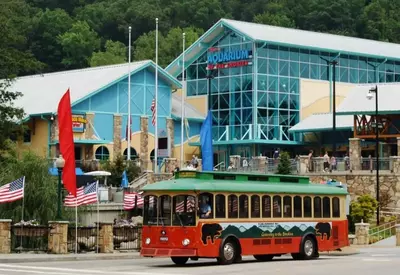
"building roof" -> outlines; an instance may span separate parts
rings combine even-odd
[[[185,118],[189,119],[200,120],[204,120],[205,116],[192,105],[186,102],[185,103],[185,115],[184,113]],[[173,117],[181,119],[182,106],[181,103],[181,97],[175,94],[172,94],[172,108],[171,113]]]
[[[317,113],[319,114],[314,114],[306,118],[294,126],[289,129],[290,132],[314,132],[331,131],[333,124],[333,117],[332,113]],[[354,124],[354,119],[352,115],[340,116],[336,115],[336,129],[343,130],[352,129]]]
[[[84,99],[101,91],[128,76],[129,64],[123,64],[95,67],[84,69],[74,70],[29,76],[17,78],[10,89],[20,92],[24,95],[15,101],[16,107],[22,107],[27,115],[34,115],[50,113],[56,113],[59,101],[64,93],[70,88],[71,101],[72,105],[76,104]],[[154,62],[150,60],[144,60],[146,61],[132,62],[130,70],[132,75],[138,71],[147,68],[154,72],[156,67]],[[159,76],[170,84],[174,90],[181,87],[181,83],[160,67],[159,68]]]
[[[374,58],[387,58],[399,60],[400,45],[392,43],[378,41],[338,35],[308,31],[260,24],[226,19],[220,19],[192,45],[185,51],[185,66],[188,66],[197,57],[206,52],[212,43],[216,42],[216,38],[221,37],[224,33],[226,28],[233,30],[250,40],[261,42],[269,42],[286,46],[290,46],[317,50],[321,50],[336,53],[360,55],[368,56]],[[176,77],[181,72],[182,54],[165,69],[170,73]]]
[[[376,110],[375,94],[371,99],[366,98],[370,89],[374,88],[375,84],[366,84],[357,86],[351,90],[346,98],[342,102],[336,111],[338,115],[374,115]],[[400,83],[389,83],[387,84],[378,84],[378,110],[379,114],[400,114],[400,108],[399,104],[400,98]]]
[[[221,192],[254,193],[267,193],[290,194],[315,194],[338,195],[346,195],[347,193],[344,189],[329,185],[309,183],[308,184],[300,183],[271,182],[239,180],[231,181],[233,180],[219,180],[211,179],[213,180],[186,178],[188,179],[178,179],[158,182],[146,185],[142,190],[143,191],[151,193],[152,191],[175,192],[190,191],[194,192],[198,191]]]

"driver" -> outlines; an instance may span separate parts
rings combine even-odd
[[[200,214],[200,218],[206,218],[204,219],[211,218],[211,207],[209,203],[208,202],[208,198],[204,196],[201,199],[200,208],[199,206]]]

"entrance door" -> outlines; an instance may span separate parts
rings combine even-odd
[[[80,146],[75,146],[74,150],[75,152],[75,162],[77,167],[81,167],[82,151],[82,147]]]

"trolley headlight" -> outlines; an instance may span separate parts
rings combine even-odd
[[[151,241],[150,238],[146,238],[145,243],[147,245],[149,245]]]
[[[190,240],[189,239],[185,239],[182,241],[182,245],[184,246],[188,246],[190,244]]]

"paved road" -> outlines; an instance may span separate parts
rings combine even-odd
[[[197,262],[190,261],[185,267],[177,267],[168,259],[145,259],[123,260],[101,260],[91,261],[34,263],[18,264],[0,264],[0,275],[27,275],[32,274],[65,275],[79,274],[86,275],[99,275],[103,274],[116,275],[153,275],[162,274],[166,275],[201,274],[246,274],[319,275],[341,274],[362,275],[381,275],[379,274],[391,275],[399,274],[400,262],[400,248],[381,248],[379,249],[363,249],[360,254],[351,256],[324,256],[317,260],[309,261],[293,261],[289,256],[283,256],[272,261],[262,263],[254,261],[250,256],[243,259],[243,263],[226,266],[218,266],[214,260],[201,260]]]

